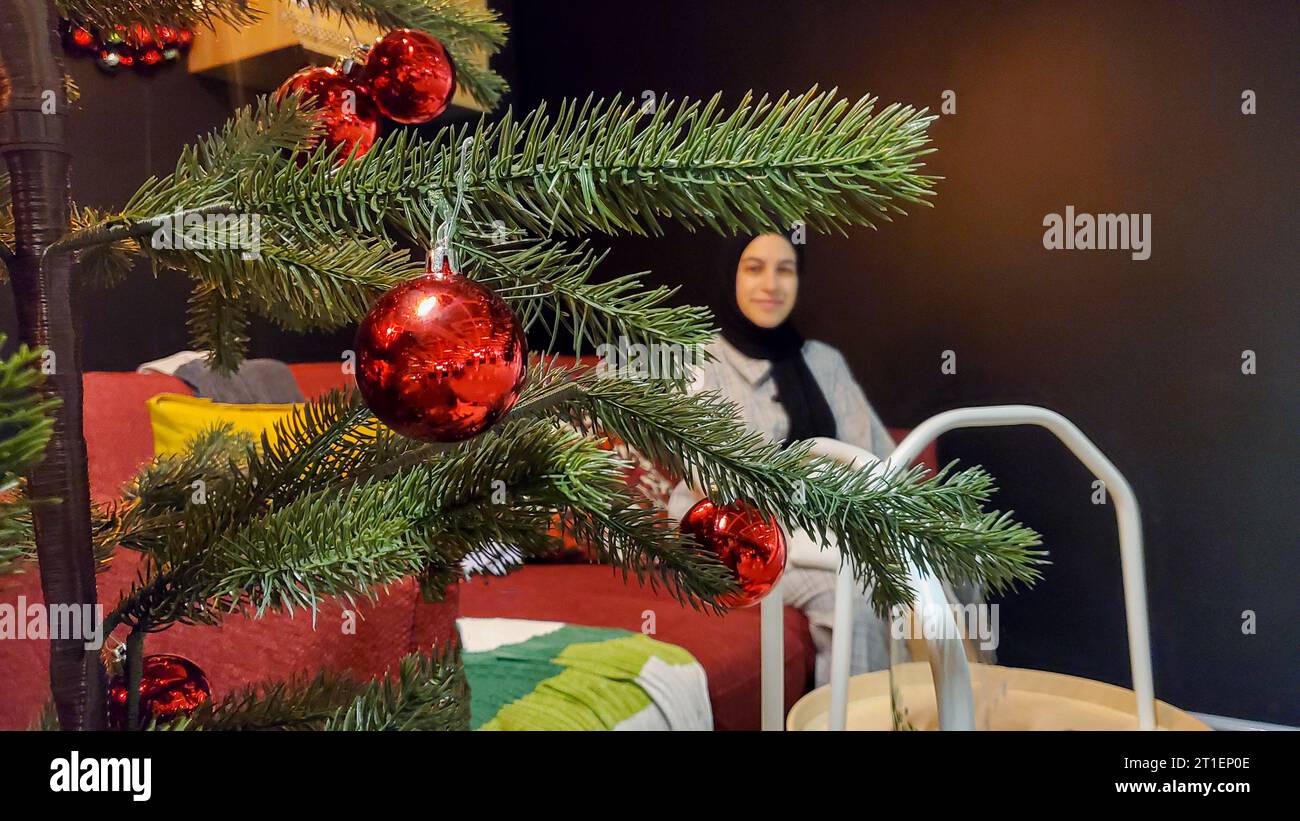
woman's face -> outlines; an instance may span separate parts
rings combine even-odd
[[[736,282],[736,301],[744,316],[761,328],[774,328],[786,320],[794,306],[798,288],[797,260],[794,248],[786,238],[778,234],[765,234],[754,238],[743,251],[737,265]]]

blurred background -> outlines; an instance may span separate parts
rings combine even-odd
[[[1157,696],[1186,710],[1300,726],[1300,271],[1297,122],[1300,9],[1295,3],[915,2],[657,0],[635,4],[572,0],[491,0],[512,25],[512,44],[496,64],[514,86],[507,102],[520,111],[569,96],[738,96],[837,86],[843,96],[873,95],[938,111],[948,90],[956,108],[933,124],[929,172],[943,177],[932,207],[846,237],[809,236],[797,318],[805,333],[840,348],[887,425],[907,427],[948,408],[991,403],[1042,404],[1072,419],[1127,475],[1142,505]],[[1038,586],[1001,597],[999,662],[1130,684],[1114,507],[1094,502],[1093,478],[1045,431],[1001,430],[952,433],[941,439],[940,458],[985,465],[1002,487],[993,502],[1042,532],[1052,562]],[[170,173],[182,146],[220,124],[255,92],[176,67],[150,76],[101,74],[90,60],[67,59],[82,94],[72,119],[73,185],[79,205],[120,206],[146,176]],[[124,370],[186,348],[184,278],[141,272],[117,289],[82,295],[84,366],[88,370]],[[680,301],[703,302],[719,276],[709,238],[673,228],[663,238],[592,238],[612,250],[603,275],[648,271],[647,282],[680,286]],[[1041,221],[1069,205],[1080,213],[1151,213],[1151,257],[1139,262],[1124,251],[1046,251]],[[352,334],[297,335],[253,324],[251,354],[290,361],[337,360]],[[1,289],[0,328],[13,339],[16,327],[10,293]],[[1257,114],[1242,114],[1242,94],[1255,93]],[[1254,351],[1257,373],[1243,374],[1243,351]],[[945,350],[955,354],[956,373],[940,371]]]

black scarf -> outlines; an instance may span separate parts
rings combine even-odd
[[[819,437],[835,438],[837,434],[835,419],[822,391],[807,365],[802,353],[805,340],[788,317],[780,326],[768,329],[757,326],[743,314],[736,302],[735,293],[738,263],[742,253],[753,237],[742,236],[723,243],[720,261],[720,292],[714,301],[714,312],[723,337],[744,356],[771,362],[771,378],[775,381],[776,395],[773,399],[783,406],[789,420],[789,429],[784,444]],[[795,244],[799,277],[805,281],[801,247]]]

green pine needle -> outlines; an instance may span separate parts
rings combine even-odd
[[[805,442],[784,449],[743,428],[738,407],[713,393],[686,395],[659,382],[604,378],[589,374],[579,377],[559,404],[579,426],[594,420],[658,463],[721,502],[745,498],[767,513],[821,538],[834,533],[840,545],[846,545],[857,578],[874,586],[877,606],[883,608],[911,601],[904,562],[951,580],[979,579],[995,591],[1038,578],[1038,534],[1014,522],[1008,514],[985,513],[981,508],[994,489],[991,479],[982,469],[946,470],[926,478],[919,468],[883,479],[823,457],[812,457]]]
[[[13,354],[0,360],[0,575],[17,572],[36,555],[31,517],[31,501],[26,496],[23,474],[40,461],[53,430],[53,413],[59,402],[38,390],[43,378],[40,368],[41,352],[22,345]],[[0,347],[6,342],[4,335],[0,334]]]
[[[362,158],[335,168],[334,157],[321,153],[301,165],[264,160],[238,177],[233,198],[243,210],[276,213],[307,237],[330,236],[342,231],[370,233],[393,227],[412,236],[424,235],[444,218],[455,192],[461,142],[473,139],[464,173],[470,219],[543,236],[593,231],[656,234],[665,218],[722,232],[767,230],[800,222],[814,231],[842,231],[847,225],[871,225],[905,212],[899,203],[925,203],[936,178],[919,173],[932,115],[894,103],[876,112],[874,97],[851,102],[815,88],[802,95],[755,99],[747,94],[731,112],[722,111],[720,95],[707,102],[663,100],[650,115],[637,103],[614,100],[565,101],[552,117],[543,106],[518,121],[509,110],[497,122],[451,130],[427,143],[405,131],[389,136]]]
[[[622,276],[599,284],[591,281],[594,271],[605,255],[595,253],[584,244],[572,249],[554,241],[522,241],[494,244],[457,243],[464,273],[492,288],[509,302],[526,330],[539,322],[550,329],[553,340],[561,329],[567,329],[574,342],[573,354],[581,354],[583,340],[617,340],[622,337],[632,344],[649,343],[687,347],[706,345],[712,338],[712,316],[707,309],[694,306],[672,306],[667,304],[677,290],[664,287],[646,288],[638,275]]]
[[[468,684],[455,649],[406,655],[399,661],[395,675],[390,672],[365,683],[346,673],[324,670],[311,677],[301,675],[284,682],[248,686],[230,694],[218,702],[203,705],[191,715],[157,728],[175,731],[432,730],[469,730]]]

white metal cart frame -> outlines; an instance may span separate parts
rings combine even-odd
[[[1140,513],[1132,487],[1114,465],[1073,423],[1054,411],[1026,404],[955,409],[933,416],[914,429],[886,459],[866,468],[887,473],[906,469],[928,444],[944,433],[961,428],[1024,425],[1037,425],[1050,431],[1102,481],[1115,507],[1119,535],[1130,659],[1140,730],[1155,730],[1155,705]],[[930,640],[930,655],[941,729],[974,729],[974,708],[969,669],[960,638]],[[784,725],[784,688],[783,605],[779,586],[761,602],[761,663],[762,729],[781,730]],[[845,730],[846,722],[855,581],[848,563],[842,561],[836,584],[832,652],[829,730]],[[947,602],[938,579],[911,571],[912,582],[918,605]],[[866,452],[832,439],[813,440],[812,452],[851,464]],[[955,636],[955,631],[943,630],[943,636]]]

